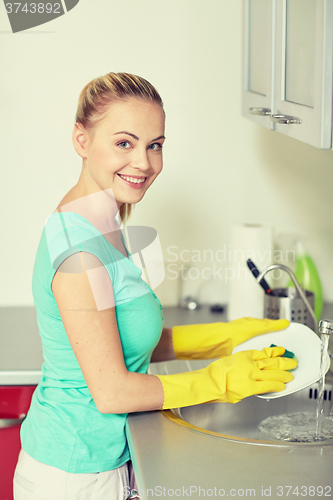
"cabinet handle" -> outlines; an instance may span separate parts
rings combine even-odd
[[[255,115],[266,116],[271,115],[271,110],[267,108],[256,107],[252,107],[250,108],[249,109],[249,113]]]
[[[287,115],[279,114],[274,114],[272,115],[271,116],[271,121],[281,124],[301,124],[302,122],[302,120],[296,117],[291,116]]]
[[[27,416],[25,415],[20,418],[14,419],[7,419],[3,418],[2,420],[0,417],[0,429],[3,428],[8,428],[16,426],[21,424],[25,418]]]

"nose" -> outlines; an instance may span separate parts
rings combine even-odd
[[[132,162],[132,166],[136,169],[137,169],[143,172],[148,172],[152,169],[148,153],[149,152],[145,149],[137,148],[134,155]]]

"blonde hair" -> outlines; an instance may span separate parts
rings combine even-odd
[[[104,76],[98,77],[87,84],[80,93],[75,119],[76,122],[82,124],[84,128],[93,134],[93,130],[103,119],[108,110],[110,103],[116,100],[126,99],[130,97],[135,97],[147,100],[159,104],[163,109],[163,102],[157,90],[145,79],[136,75],[125,73],[114,73],[110,72]],[[123,222],[126,222],[130,215],[132,209],[132,205],[123,203],[120,209],[120,216]]]

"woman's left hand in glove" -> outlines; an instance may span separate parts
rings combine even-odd
[[[220,322],[216,323],[179,326],[172,327],[172,341],[176,358],[181,360],[212,359],[228,356],[232,354],[234,348],[238,345],[253,337],[275,331],[282,330],[288,327],[290,323],[287,319],[276,320],[266,319],[259,319],[248,317],[225,323]]]

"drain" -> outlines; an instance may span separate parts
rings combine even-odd
[[[318,389],[316,388],[314,389],[310,388],[309,391],[309,399],[317,399],[318,397]],[[330,390],[325,389],[324,391],[324,395],[323,397],[324,401],[331,401],[332,399],[332,391]]]
[[[260,431],[267,434],[274,439],[292,442],[308,443],[324,441],[333,439],[333,420],[329,417],[323,417],[319,436],[317,433],[317,419],[315,414],[304,412],[296,413],[277,415],[269,417],[262,421],[258,427]]]
[[[309,389],[308,398],[311,399],[317,400],[319,395],[318,389],[318,385],[317,384],[312,386]],[[324,398],[323,396],[324,401],[332,401],[332,386],[326,384],[325,386],[324,393]]]
[[[261,421],[258,427],[261,432],[265,433],[274,439],[286,441],[307,443],[330,440],[333,440],[333,414],[331,413],[332,407],[332,395],[333,389],[331,385],[325,384],[324,394],[323,398],[329,408],[331,408],[329,416],[323,416],[321,422],[321,428],[320,435],[317,434],[317,419],[315,413],[303,412],[286,414],[271,416]],[[318,384],[314,384],[309,388],[308,395],[308,399],[314,400],[313,405],[316,405],[319,397],[319,393]],[[306,399],[306,391],[304,396]]]

